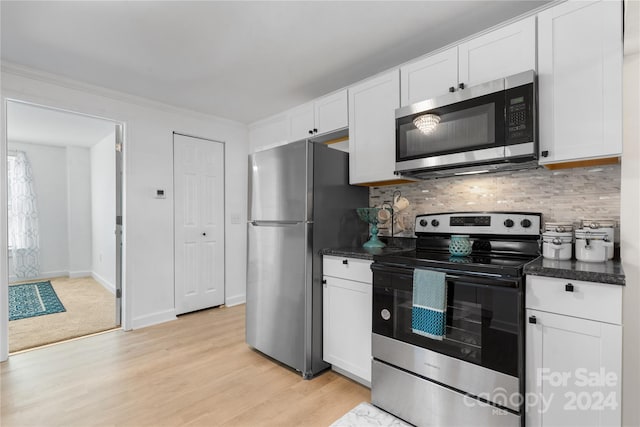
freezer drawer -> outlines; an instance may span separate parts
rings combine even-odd
[[[305,328],[309,322],[305,319],[309,312],[306,300],[310,298],[311,268],[307,242],[311,224],[303,223],[282,223],[249,223],[248,234],[248,260],[246,322],[246,340],[249,345],[286,365],[305,373]]]

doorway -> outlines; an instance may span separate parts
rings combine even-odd
[[[121,152],[117,154],[116,147],[122,147],[122,125],[113,121],[58,109],[11,100],[6,102],[7,138],[7,174],[9,297],[9,353],[115,328],[120,324],[121,270],[121,248],[118,240],[117,213],[122,192],[121,178]]]
[[[174,211],[175,307],[177,315],[224,304],[225,261],[224,240],[224,143],[174,133]]]

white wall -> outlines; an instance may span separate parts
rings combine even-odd
[[[115,132],[105,138],[90,149],[91,172],[91,211],[92,233],[92,276],[105,287],[113,292],[115,291],[115,270],[116,266],[115,241],[115,217],[116,213],[115,204],[116,197],[115,180]]]
[[[68,229],[67,216],[67,168],[66,151],[64,147],[59,147],[36,144],[10,142],[7,148],[25,152],[31,164],[39,217],[40,249],[40,277],[47,277],[63,276],[67,274],[69,262]]]
[[[1,84],[3,99],[12,98],[115,120],[125,123],[125,156],[124,233],[125,244],[124,263],[124,328],[135,328],[174,319],[173,207],[172,150],[172,131],[225,142],[225,214],[226,240],[225,283],[226,305],[244,303],[246,282],[246,215],[248,135],[247,126],[235,122],[171,107],[123,94],[90,86],[27,69],[4,64]],[[154,199],[156,188],[166,188],[167,199]],[[0,282],[6,274],[3,265],[0,269]],[[241,221],[230,222],[235,214]],[[7,350],[3,343],[0,350]]]
[[[640,350],[640,186],[640,83],[640,1],[626,1],[624,74],[623,133],[623,147],[621,193],[621,254],[626,280],[623,296],[623,396],[622,402],[623,426],[640,426]]]
[[[88,148],[67,146],[66,150],[67,170],[67,180],[66,185],[68,206],[67,210],[68,248],[69,252],[67,269],[71,278],[88,276],[91,272],[92,258],[91,253],[92,249],[91,202],[91,172],[90,153]]]

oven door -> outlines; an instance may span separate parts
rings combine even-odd
[[[523,301],[520,281],[516,279],[508,280],[483,276],[476,276],[451,272],[446,279],[447,293],[446,328],[444,340],[434,340],[412,332],[413,269],[374,263],[372,267],[373,273],[373,310],[372,323],[373,333],[436,352],[495,371],[518,378],[521,369]]]

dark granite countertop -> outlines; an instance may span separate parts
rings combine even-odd
[[[524,267],[524,273],[528,275],[533,275],[576,280],[610,284],[615,285],[625,285],[625,276],[623,271],[622,264],[619,260],[613,260],[601,263],[592,263],[573,260],[562,261],[556,260],[546,259],[541,256]]]
[[[416,238],[396,237],[380,236],[380,238],[387,246],[380,249],[366,249],[362,247],[327,248],[320,250],[320,255],[329,255],[342,257],[372,260],[374,255],[380,255],[415,249]]]
[[[411,248],[401,247],[394,247],[389,246],[379,249],[368,249],[361,247],[339,248],[326,248],[319,251],[323,255],[328,255],[341,257],[362,259],[369,260],[373,260],[373,256],[392,253],[402,251],[411,250]]]

